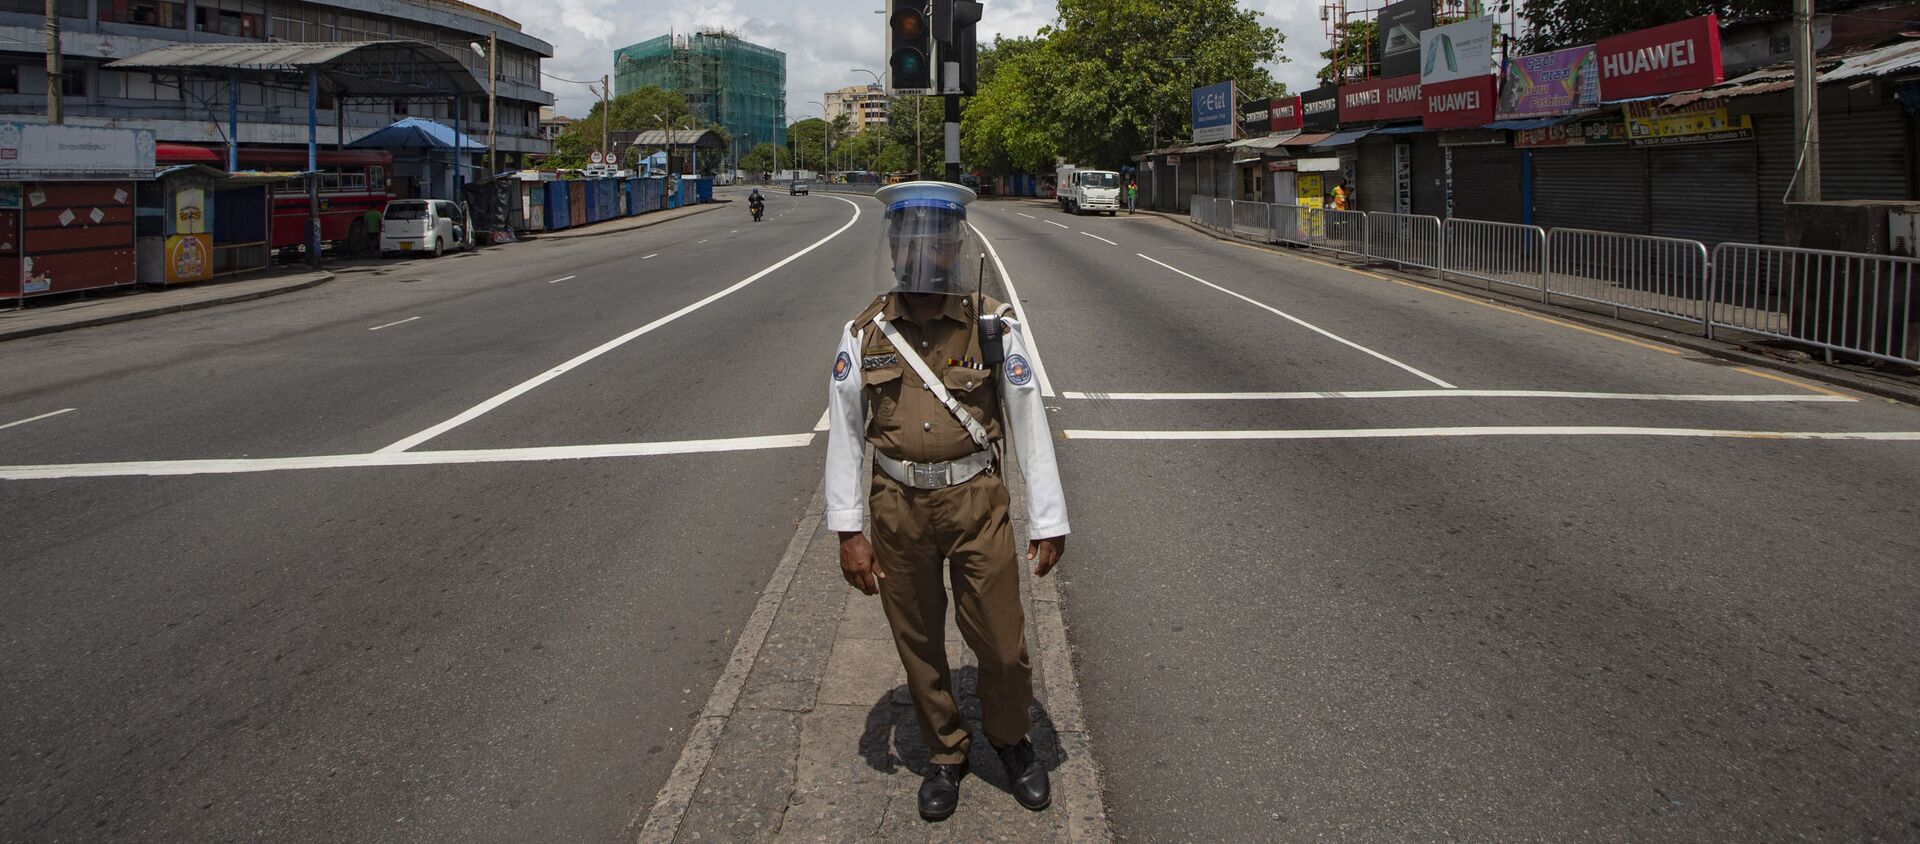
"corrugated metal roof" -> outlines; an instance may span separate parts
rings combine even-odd
[[[468,151],[486,151],[486,145],[441,123],[424,118],[408,117],[351,142],[348,147],[382,149],[395,148],[454,149],[458,147]]]
[[[1290,147],[1301,146],[1312,146],[1330,137],[1332,133],[1314,132],[1302,132],[1283,141],[1281,145]]]
[[[1827,58],[1819,61],[1817,80],[1819,84],[1890,75],[1904,71],[1920,71],[1920,41],[1907,41],[1835,59]],[[1706,100],[1715,100],[1768,93],[1791,89],[1794,83],[1792,66],[1775,66],[1754,71],[1710,88],[1676,94],[1662,101],[1662,107],[1679,107]]]
[[[1333,134],[1312,145],[1316,148],[1329,148],[1351,144],[1374,131],[1372,127],[1360,129],[1341,131]]]
[[[445,96],[485,94],[485,89],[464,64],[440,48],[417,41],[367,41],[308,43],[187,43],[152,49],[105,65],[109,69],[192,75],[218,75],[237,70],[249,76],[318,73],[321,90],[348,96]]]
[[[638,132],[631,144],[642,146],[666,146],[670,143],[679,146],[696,145],[713,135],[712,131],[700,129],[690,130],[674,129],[676,130],[650,130]]]

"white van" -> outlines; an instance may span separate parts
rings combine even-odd
[[[470,250],[473,246],[473,227],[461,207],[451,200],[394,200],[386,206],[381,225],[380,248],[383,257],[412,252],[426,252],[437,258],[448,249]]]
[[[1122,184],[1120,174],[1113,171],[1091,170],[1074,170],[1070,176],[1070,190],[1065,201],[1069,212],[1075,214],[1104,212],[1109,215],[1114,215],[1122,208],[1121,191]]]

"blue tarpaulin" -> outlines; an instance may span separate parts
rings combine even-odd
[[[463,133],[457,133],[450,127],[428,119],[410,117],[398,121],[348,144],[352,148],[370,148],[381,149],[404,148],[455,149],[457,139],[462,150],[485,151],[486,145]]]

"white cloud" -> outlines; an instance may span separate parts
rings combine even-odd
[[[884,18],[872,10],[886,7],[885,0],[802,5],[786,0],[676,0],[665,8],[617,0],[473,0],[520,22],[526,32],[554,44],[555,57],[542,63],[544,72],[567,79],[596,81],[611,70],[613,50],[668,33],[724,28],[751,42],[787,53],[787,95],[789,120],[821,111],[809,101],[822,99],[824,92],[872,80],[851,68],[883,69]],[[1244,7],[1261,14],[1266,24],[1280,29],[1288,37],[1283,50],[1295,60],[1269,69],[1296,92],[1313,86],[1318,53],[1326,46],[1316,0],[1241,0]],[[980,38],[1031,36],[1055,17],[1056,7],[1052,0],[988,0]],[[594,99],[585,86],[547,79],[545,88],[555,94],[560,113],[584,116]]]

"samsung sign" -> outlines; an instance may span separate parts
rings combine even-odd
[[[1192,90],[1192,112],[1193,142],[1204,143],[1233,140],[1235,124],[1235,85],[1230,81]]]
[[[1339,102],[1338,89],[1332,86],[1323,86],[1301,95],[1302,127],[1305,131],[1320,132],[1331,132],[1337,126]]]

